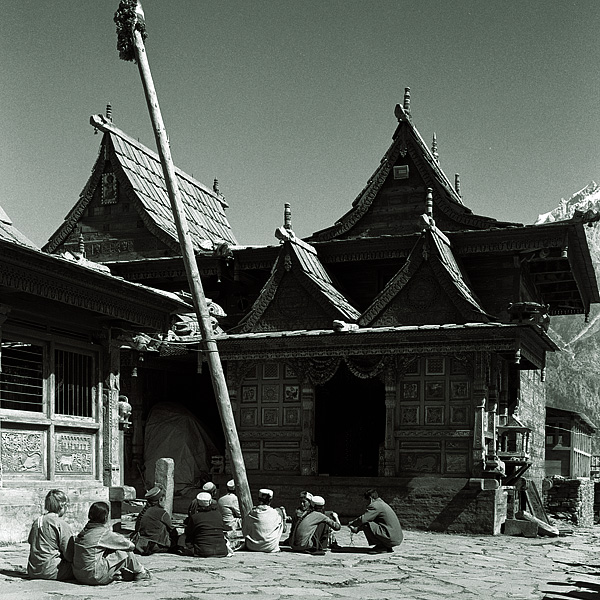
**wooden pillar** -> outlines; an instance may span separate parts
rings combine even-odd
[[[2,339],[2,327],[7,318],[10,311],[11,307],[5,304],[0,304],[0,342]],[[4,487],[3,486],[3,478],[2,455],[3,451],[2,438],[2,421],[0,418],[0,488]],[[0,372],[2,372],[2,348],[0,345]]]
[[[486,412],[487,380],[487,353],[483,352],[475,352],[475,364],[473,390],[474,412],[473,441],[473,476],[480,476],[485,467],[485,458],[486,450],[485,446]]]
[[[318,473],[318,464],[317,449],[314,443],[315,429],[315,392],[314,387],[308,379],[304,379],[301,384],[302,426],[301,451],[301,475],[313,475]]]
[[[129,401],[132,407],[131,419],[132,423],[131,430],[132,474],[131,472],[132,481],[137,481],[138,477],[142,478],[144,462],[143,456],[144,450],[144,436],[142,414],[143,416],[143,399],[140,392],[140,387],[139,372],[137,362],[137,353],[132,352],[133,365],[131,370],[130,383]]]
[[[120,388],[120,343],[112,338],[111,331],[104,342],[102,362],[104,374],[102,440],[103,438],[103,460],[104,470],[103,481],[105,486],[121,486],[120,466],[119,417],[118,405]]]
[[[386,410],[385,423],[384,454],[383,467],[383,473],[378,473],[386,477],[392,477],[396,475],[395,458],[395,439],[394,435],[395,429],[395,412],[397,396],[397,373],[395,367],[389,367],[385,372],[384,378],[385,388],[385,412]]]

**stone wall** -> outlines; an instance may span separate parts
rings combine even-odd
[[[344,524],[350,519],[363,513],[366,505],[363,495],[368,488],[376,488],[381,496],[396,512],[403,527],[447,532],[497,534],[506,516],[506,494],[500,489],[482,489],[481,479],[469,480],[465,478],[420,477],[408,478],[385,477],[385,478],[270,476],[251,475],[249,482],[253,499],[262,486],[274,490],[273,506],[284,506],[289,515],[297,506],[300,492],[306,490],[324,497],[326,501],[326,509],[336,511]],[[214,478],[222,493],[230,476],[220,475]],[[175,511],[186,512],[187,501],[176,500]]]
[[[547,480],[551,485],[544,493],[544,503],[547,513],[551,517],[570,522],[579,526],[588,527],[594,525],[594,495],[595,487],[594,482],[587,478],[569,479],[554,477]]]
[[[58,482],[54,481],[29,487],[9,488],[0,488],[0,545],[10,543],[18,543],[26,541],[33,521],[44,512],[44,503],[46,495],[50,489],[62,489],[68,496],[70,503],[65,518],[75,535],[83,527],[87,521],[87,514],[89,507],[92,502],[109,500],[109,488],[98,484],[92,485],[88,482],[82,485],[78,485],[74,482]]]
[[[521,375],[521,400],[519,405],[518,416],[522,423],[532,429],[530,444],[530,452],[532,465],[525,474],[525,478],[533,480],[540,491],[542,487],[542,483],[545,476],[545,423],[546,389],[545,384],[541,380],[540,370],[522,370]]]

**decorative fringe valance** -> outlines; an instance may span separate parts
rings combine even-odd
[[[307,368],[306,373],[314,385],[321,385],[327,382],[334,376],[338,369],[342,360],[346,363],[349,371],[355,376],[361,379],[366,379],[376,377],[384,370],[388,363],[387,357],[383,356],[378,356],[374,357],[350,357],[312,358],[307,361]]]

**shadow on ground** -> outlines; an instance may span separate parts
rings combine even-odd
[[[550,591],[545,591],[542,600],[564,600],[568,599],[583,600],[598,600],[600,597],[600,569],[600,565],[588,565],[581,563],[566,563],[562,562],[570,568],[568,572],[569,578],[568,582],[548,582],[548,585],[558,589]],[[589,579],[583,580],[577,579],[577,576],[583,575]],[[591,581],[592,578],[597,578],[599,581]],[[564,592],[559,589],[566,588]]]

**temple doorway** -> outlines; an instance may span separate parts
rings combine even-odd
[[[322,475],[327,474],[333,476],[364,476],[378,476],[379,446],[384,441],[385,429],[385,395],[383,383],[377,378],[361,379],[351,373],[345,363],[342,363],[333,378],[323,385],[316,386],[315,436],[318,447],[318,472]]]

